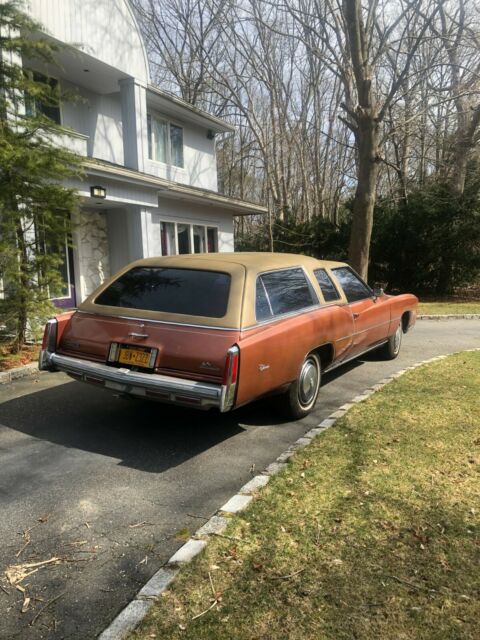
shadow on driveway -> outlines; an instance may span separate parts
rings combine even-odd
[[[268,401],[260,401],[232,413],[222,414],[215,411],[198,411],[146,401],[116,397],[109,393],[74,381],[2,403],[0,410],[0,421],[2,425],[35,438],[54,443],[69,448],[75,448],[122,460],[119,464],[144,471],[158,473],[176,466],[206,450],[244,431],[244,425],[266,426],[278,423],[279,418]]]

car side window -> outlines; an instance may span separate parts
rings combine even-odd
[[[368,286],[348,267],[340,267],[332,270],[340,283],[344,292],[348,302],[351,303],[372,297],[372,293]]]
[[[262,321],[272,317],[273,313],[266,293],[264,285],[260,277],[259,279],[258,277],[256,285],[256,317],[257,321]]]
[[[324,298],[325,302],[329,302],[337,300],[341,297],[335,285],[328,274],[324,269],[318,269],[314,271],[314,273]]]
[[[265,319],[269,317],[300,310],[312,306],[318,302],[311,286],[304,272],[301,268],[293,268],[279,271],[262,274],[257,281],[257,302],[256,306],[259,310],[263,317],[257,313],[257,320]],[[263,285],[264,292],[267,305],[260,290],[259,282]]]

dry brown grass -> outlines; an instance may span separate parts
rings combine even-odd
[[[9,345],[0,345],[0,371],[4,371],[34,362],[38,359],[39,351],[39,345],[30,345],[23,347],[20,353],[12,354]]]

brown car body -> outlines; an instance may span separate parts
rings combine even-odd
[[[307,372],[304,365],[310,353],[317,357],[309,360],[315,370],[317,360],[324,372],[375,348],[387,348],[415,323],[418,299],[410,294],[391,296],[370,290],[368,296],[349,303],[334,270],[348,266],[343,263],[319,260],[301,255],[257,253],[219,253],[152,258],[130,264],[104,283],[75,311],[60,315],[47,324],[39,366],[45,370],[62,370],[77,379],[120,392],[198,408],[216,407],[221,411],[230,410],[272,393],[288,394],[293,385],[309,375],[308,385],[314,385],[314,369]],[[110,306],[95,303],[97,299],[117,279],[135,267],[153,267],[222,272],[230,275],[230,290],[225,316],[216,318]],[[309,283],[313,298],[312,305],[260,321],[255,317],[257,280],[261,275],[301,268]],[[118,366],[118,362],[109,362],[112,345],[125,345],[153,350],[150,368]],[[338,299],[327,303],[314,272],[319,269],[326,271],[338,292]]]

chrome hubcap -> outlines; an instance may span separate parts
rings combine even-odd
[[[299,398],[302,405],[309,405],[314,399],[317,391],[319,378],[317,365],[315,361],[309,358],[304,362],[301,372],[299,382]]]
[[[401,339],[401,335],[402,329],[400,324],[394,336],[394,352],[397,353],[400,347]]]

